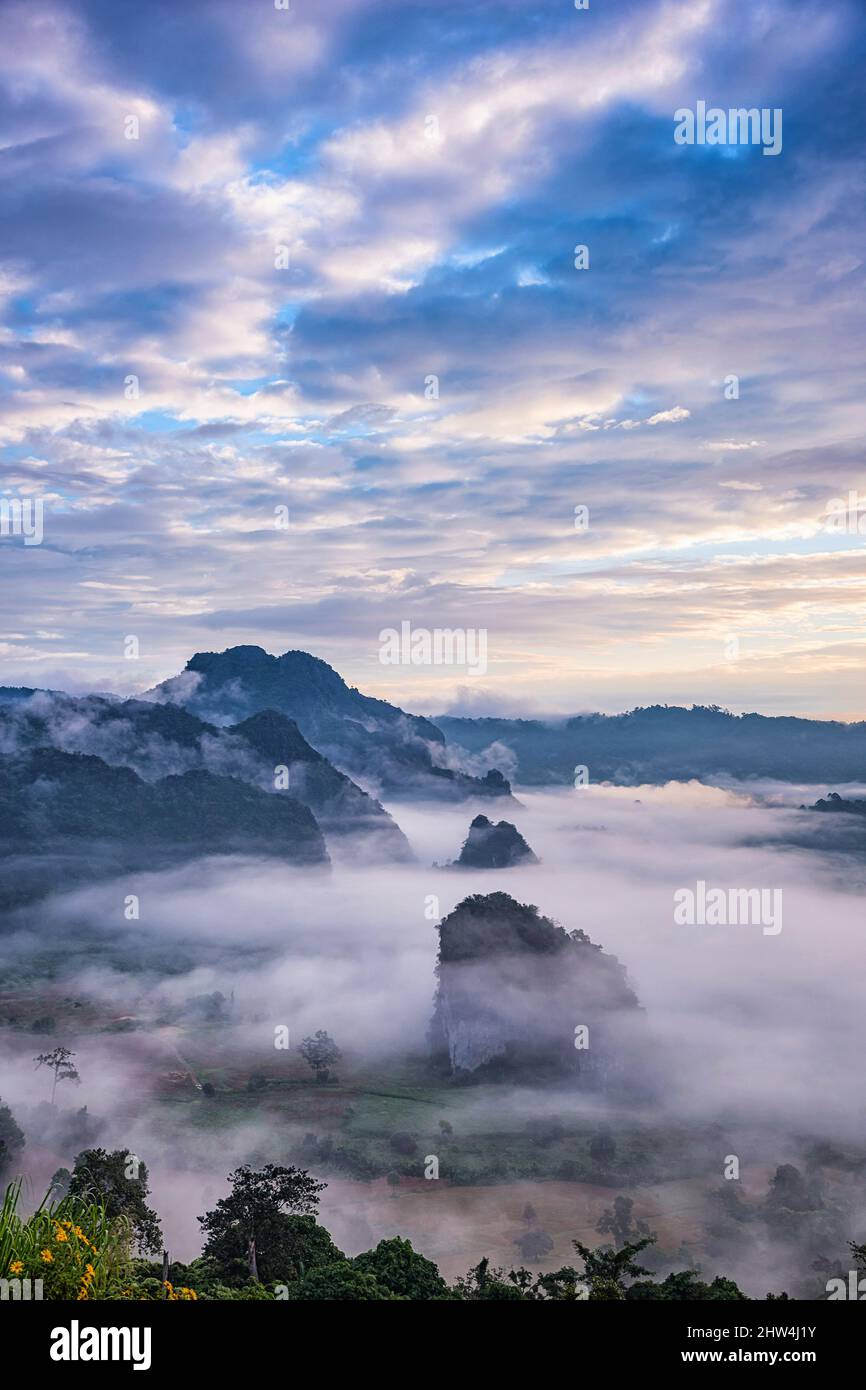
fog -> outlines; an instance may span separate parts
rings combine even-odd
[[[794,1152],[798,1135],[861,1143],[866,1115],[861,1071],[866,1031],[861,982],[863,863],[794,847],[819,819],[795,808],[823,794],[826,788],[785,789],[771,785],[722,788],[691,784],[517,792],[520,805],[506,811],[541,860],[540,865],[485,872],[438,867],[456,858],[476,806],[389,805],[410,841],[418,862],[386,868],[338,858],[330,875],[300,871],[271,860],[213,858],[160,874],[141,874],[52,898],[5,921],[1,967],[10,993],[34,972],[33,959],[52,964],[51,994],[101,1012],[99,1028],[60,1029],[48,1040],[6,1028],[0,1097],[22,1116],[48,1093],[46,1073],[34,1073],[33,1054],[65,1041],[75,1049],[82,1085],[58,1089],[60,1108],[86,1107],[104,1123],[97,1142],[136,1151],[151,1167],[152,1191],[173,1253],[186,1259],[198,1252],[197,1215],[225,1191],[228,1168],[281,1150],[267,1119],[244,1118],[219,1133],[164,1125],[160,1115],[180,1102],[153,1103],[153,1075],[187,1066],[172,1020],[192,997],[222,991],[232,1011],[210,1044],[228,1064],[236,1055],[274,1065],[274,1029],[287,1026],[292,1046],[320,1027],[333,1034],[351,1064],[424,1054],[435,986],[436,922],[469,894],[505,891],[571,930],[578,927],[623,963],[644,1011],[662,1088],[633,1110],[635,1123],[693,1127],[718,1125],[718,1175],[727,1154],[739,1154],[746,1188],[766,1182],[767,1173]],[[781,889],[782,931],[770,937],[757,924],[680,926],[674,922],[674,893],[702,881],[713,887]],[[459,1102],[477,1123],[549,1113],[597,1120],[604,1102],[575,1090],[546,1092],[505,1086],[462,1089]],[[338,1240],[368,1242],[399,1228],[399,1201],[386,1218],[372,1210],[361,1184],[331,1179],[323,1208]],[[56,1165],[73,1157],[51,1138],[24,1151],[34,1191]],[[441,1256],[478,1247],[462,1229],[445,1225],[434,1238]],[[106,1034],[105,1017],[159,1020],[159,1028]],[[139,898],[139,920],[123,917],[129,894]]]

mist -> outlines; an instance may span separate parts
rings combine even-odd
[[[189,1259],[199,1250],[196,1216],[226,1190],[226,1173],[239,1162],[286,1158],[298,1136],[262,1115],[240,1115],[222,1130],[216,1147],[208,1130],[175,1123],[200,1084],[185,1052],[197,1032],[195,1001],[218,992],[227,1000],[224,1019],[200,1027],[216,1067],[296,1065],[298,1042],[321,1027],[335,1037],[353,1071],[404,1058],[423,1065],[435,985],[437,922],[470,894],[504,891],[571,930],[579,928],[622,962],[644,1011],[658,1088],[627,1116],[630,1123],[696,1130],[713,1125],[719,1177],[727,1154],[739,1155],[745,1188],[756,1187],[808,1137],[860,1144],[863,1130],[862,1065],[866,1025],[859,1003],[862,865],[790,846],[812,821],[793,805],[779,805],[773,788],[712,787],[693,783],[633,788],[592,785],[568,791],[519,792],[519,807],[510,814],[542,863],[491,872],[449,868],[466,834],[473,807],[411,804],[394,809],[417,857],[415,864],[366,865],[356,851],[325,875],[258,858],[215,857],[161,873],[133,875],[49,899],[6,920],[2,938],[5,1013],[12,1012],[16,985],[44,967],[52,999],[75,1000],[82,1021],[59,1027],[54,1038],[75,1048],[82,1084],[57,1097],[61,1107],[86,1109],[100,1123],[99,1144],[138,1152],[151,1168],[153,1196],[174,1255]],[[598,1124],[606,1100],[563,1087],[545,1091],[504,1084],[457,1088],[462,1125],[525,1124],[547,1114],[568,1122]],[[701,880],[715,887],[779,889],[784,906],[781,932],[769,937],[756,924],[679,926],[674,922],[674,893]],[[393,1233],[403,1219],[420,1239],[417,1217],[377,1194],[381,1179],[367,1185],[331,1177],[322,1212],[346,1244]],[[11,1029],[0,1094],[25,1124],[45,1076],[33,1071],[37,1038]],[[483,1222],[467,1242],[466,1214],[458,1224],[436,1222],[436,1258],[459,1263],[458,1252],[485,1253]],[[24,1157],[33,1192],[74,1155],[52,1140],[27,1146]],[[275,1029],[288,1028],[289,1051],[275,1054]],[[433,1139],[438,1110],[416,1126]],[[138,898],[138,921],[124,916],[130,894]],[[773,1285],[774,1270],[759,1268],[754,1275]]]

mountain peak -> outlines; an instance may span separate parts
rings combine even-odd
[[[187,661],[186,670],[206,673],[220,667],[230,666],[250,670],[260,670],[275,662],[276,658],[259,646],[251,645],[240,645],[228,648],[221,652],[197,652]]]

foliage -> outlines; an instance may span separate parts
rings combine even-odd
[[[207,1239],[204,1254],[188,1264],[173,1262],[165,1276],[161,1264],[133,1257],[137,1215],[148,1191],[145,1167],[137,1200],[130,1201],[120,1182],[121,1161],[129,1158],[125,1151],[90,1150],[78,1155],[72,1175],[60,1169],[58,1191],[67,1177],[70,1190],[58,1199],[51,1191],[31,1217],[20,1213],[21,1182],[10,1184],[0,1211],[0,1277],[42,1280],[46,1300],[225,1301],[745,1301],[747,1297],[732,1280],[719,1276],[705,1282],[697,1269],[680,1270],[655,1283],[637,1258],[654,1238],[630,1239],[618,1247],[592,1249],[575,1239],[572,1243],[581,1260],[582,1270],[569,1266],[537,1275],[522,1266],[505,1271],[484,1258],[450,1288],[433,1261],[415,1250],[410,1241],[396,1236],[353,1258],[345,1257],[314,1217],[323,1185],[303,1170],[268,1165],[259,1171],[245,1165],[228,1176],[233,1190],[200,1220]],[[255,1240],[259,1278],[250,1278],[248,1241]],[[866,1266],[866,1245],[850,1242],[851,1254],[860,1267]],[[528,1225],[536,1216],[528,1203],[522,1216]],[[521,1238],[543,1237],[547,1235],[529,1228]],[[787,1294],[767,1294],[767,1300],[787,1299]]]
[[[625,1245],[628,1241],[645,1237],[655,1239],[646,1222],[641,1220],[635,1220],[633,1216],[634,1200],[620,1195],[615,1198],[613,1207],[605,1209],[596,1226],[596,1230],[601,1234],[611,1234],[618,1245]]]
[[[23,1149],[25,1141],[23,1133],[14,1118],[9,1107],[0,1102],[0,1178],[11,1168],[18,1153]]]
[[[149,1194],[148,1169],[143,1162],[124,1150],[107,1151],[100,1148],[83,1150],[76,1156],[68,1187],[69,1193],[86,1201],[103,1201],[109,1218],[126,1217],[129,1221],[139,1249],[155,1253],[162,1249],[163,1241],[158,1215],[145,1202]]]
[[[465,1301],[508,1301],[527,1297],[525,1282],[521,1282],[521,1276],[527,1271],[511,1271],[507,1276],[502,1268],[491,1268],[489,1259],[485,1257],[464,1276],[459,1278],[454,1288],[454,1296]]]
[[[334,1041],[325,1030],[318,1030],[314,1035],[303,1040],[299,1048],[300,1053],[305,1059],[316,1074],[318,1080],[327,1079],[328,1069],[341,1059],[342,1053]]]
[[[19,1180],[7,1188],[0,1214],[0,1269],[4,1278],[43,1280],[44,1299],[86,1300],[120,1298],[128,1286],[131,1272],[131,1226],[125,1218],[111,1219],[103,1202],[85,1201],[71,1195],[53,1203],[47,1198],[29,1218],[23,1218],[20,1212],[21,1185]]]
[[[513,1242],[517,1246],[522,1258],[536,1262],[549,1253],[554,1247],[554,1242],[547,1232],[535,1229],[521,1233]]]
[[[308,1301],[380,1301],[393,1300],[401,1297],[377,1282],[373,1274],[366,1272],[347,1259],[313,1270],[291,1288],[290,1296],[293,1300]]]
[[[717,1276],[710,1285],[702,1281],[693,1270],[670,1274],[662,1283],[638,1282],[631,1285],[624,1296],[629,1300],[637,1301],[648,1300],[693,1301],[749,1301],[732,1280]]]
[[[255,1241],[255,1256],[259,1278],[265,1282],[280,1278],[284,1271],[278,1267],[280,1260],[286,1257],[287,1240],[291,1245],[294,1233],[286,1225],[285,1214],[309,1215],[314,1213],[325,1184],[318,1182],[302,1169],[269,1164],[258,1171],[244,1164],[228,1176],[233,1189],[227,1197],[219,1200],[213,1210],[198,1218],[206,1238],[203,1253],[234,1278],[238,1276],[237,1261],[243,1259],[251,1241]]]
[[[34,1059],[37,1069],[46,1065],[53,1073],[53,1080],[51,1096],[51,1104],[53,1104],[57,1085],[60,1080],[70,1080],[77,1084],[81,1081],[79,1073],[71,1059],[76,1055],[70,1049],[64,1046],[59,1046],[48,1053],[40,1054]]]
[[[356,1269],[373,1277],[379,1285],[388,1289],[393,1294],[414,1300],[431,1299],[440,1299],[447,1296],[448,1289],[435,1264],[413,1248],[410,1241],[395,1237],[380,1241],[375,1249],[357,1256],[352,1262]]]

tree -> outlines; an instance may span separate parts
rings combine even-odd
[[[293,1285],[313,1270],[346,1259],[345,1255],[333,1242],[328,1231],[311,1215],[279,1213],[274,1215],[269,1225],[267,1241],[259,1255],[257,1245],[257,1269],[262,1282]],[[216,1254],[211,1253],[204,1262],[207,1268],[214,1271],[217,1280],[230,1287],[239,1287],[249,1283],[249,1240],[239,1226],[226,1232],[221,1238]],[[295,1298],[293,1287],[290,1296]]]
[[[626,1299],[630,1301],[662,1300],[669,1301],[749,1301],[734,1282],[726,1278],[716,1277],[711,1284],[704,1283],[693,1270],[669,1274],[660,1284],[649,1281],[633,1283],[626,1291]]]
[[[575,1239],[572,1244],[584,1263],[584,1279],[590,1289],[589,1299],[621,1299],[625,1297],[625,1278],[638,1279],[649,1274],[648,1270],[636,1262],[635,1256],[654,1242],[655,1237],[647,1236],[635,1241],[628,1242],[621,1248],[603,1247],[595,1251]]]
[[[488,1257],[484,1257],[478,1264],[458,1279],[453,1291],[455,1297],[467,1301],[503,1301],[522,1300],[533,1295],[528,1290],[533,1277],[525,1271],[511,1271],[507,1276],[502,1268],[491,1268]]]
[[[238,1257],[246,1258],[249,1277],[264,1282],[280,1279],[282,1272],[278,1266],[286,1235],[285,1214],[308,1215],[315,1214],[319,1201],[319,1194],[327,1185],[314,1180],[305,1170],[268,1164],[259,1171],[244,1164],[228,1176],[232,1189],[228,1196],[219,1200],[213,1210],[198,1218],[206,1238],[204,1254],[226,1268],[235,1269]]]
[[[68,1195],[72,1175],[69,1169],[65,1167],[59,1167],[51,1178],[48,1195],[52,1202],[59,1202]]]
[[[417,1142],[412,1135],[404,1132],[397,1132],[391,1136],[389,1143],[391,1149],[395,1152],[405,1156],[412,1156],[416,1154],[418,1150],[418,1146]]]
[[[596,1230],[601,1234],[612,1234],[617,1245],[625,1245],[630,1239],[653,1235],[646,1222],[642,1220],[635,1221],[632,1214],[634,1204],[632,1199],[620,1195],[615,1198],[613,1207],[605,1209],[596,1226]]]
[[[80,1076],[75,1066],[70,1059],[76,1055],[64,1046],[59,1046],[51,1052],[39,1055],[34,1059],[38,1068],[44,1065],[49,1067],[54,1074],[50,1104],[54,1104],[56,1087],[59,1080],[70,1080],[80,1084]]]
[[[363,1253],[351,1261],[356,1269],[373,1276],[379,1286],[386,1288],[396,1295],[415,1300],[441,1299],[447,1295],[447,1286],[434,1263],[418,1252],[414,1251],[410,1241],[397,1237],[380,1241],[374,1250]]]
[[[314,1035],[303,1040],[300,1046],[299,1051],[316,1074],[316,1082],[323,1083],[328,1080],[329,1070],[341,1057],[342,1053],[332,1038],[323,1030],[318,1030]]]
[[[163,1247],[163,1239],[158,1214],[145,1203],[149,1193],[148,1167],[136,1156],[122,1149],[109,1152],[101,1148],[83,1150],[75,1158],[67,1189],[68,1194],[85,1202],[103,1202],[109,1218],[126,1218],[130,1223],[140,1252],[158,1253]],[[63,1170],[59,1170],[54,1179],[60,1178]]]
[[[536,1222],[537,1218],[537,1213],[531,1203],[527,1202],[525,1205],[521,1214],[521,1219],[530,1226]]]
[[[0,1179],[10,1170],[17,1155],[23,1148],[25,1143],[24,1135],[14,1118],[9,1107],[0,1102]]]
[[[821,1205],[820,1200],[813,1197],[808,1185],[800,1171],[790,1163],[778,1166],[772,1180],[766,1200],[767,1209],[780,1208],[795,1211],[810,1211]]]
[[[355,1267],[351,1261],[343,1260],[311,1271],[291,1289],[292,1299],[304,1301],[379,1301],[393,1300],[398,1297],[388,1289],[378,1284],[373,1275]]]
[[[517,1245],[522,1257],[535,1263],[549,1253],[554,1247],[554,1241],[547,1232],[540,1230],[529,1230],[516,1237],[513,1243]]]

